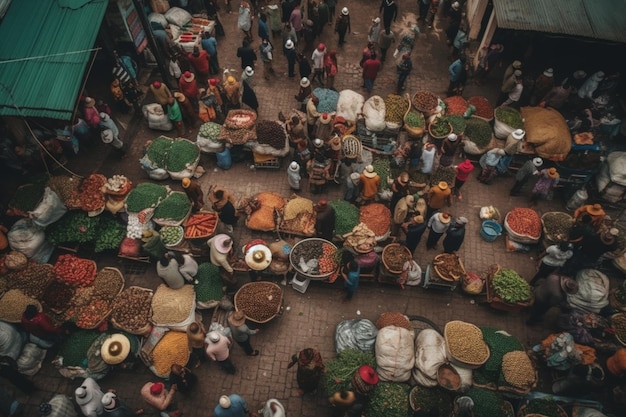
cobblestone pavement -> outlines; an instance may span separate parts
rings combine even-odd
[[[232,350],[233,361],[239,371],[234,375],[227,375],[214,364],[205,364],[196,371],[201,381],[197,392],[187,397],[178,394],[178,403],[185,416],[210,416],[220,395],[234,393],[241,394],[255,411],[269,398],[277,398],[284,404],[288,415],[308,417],[327,415],[326,398],[320,393],[296,396],[295,370],[286,370],[292,354],[305,347],[318,347],[326,361],[334,356],[334,330],[338,322],[358,317],[376,320],[381,312],[400,311],[408,315],[426,316],[442,328],[448,320],[459,319],[482,325],[495,325],[515,335],[528,345],[536,344],[548,332],[550,321],[533,328],[525,327],[525,315],[500,312],[480,303],[480,299],[462,294],[459,288],[455,291],[414,288],[402,289],[372,282],[363,282],[351,303],[341,303],[340,284],[312,282],[304,295],[284,286],[285,313],[260,327],[260,333],[252,338],[252,345],[262,353],[257,358],[246,357],[237,345]],[[473,174],[464,189],[464,200],[454,202],[451,211],[454,216],[463,215],[470,219],[464,244],[459,253],[469,271],[483,273],[493,262],[512,268],[528,279],[533,276],[536,253],[523,254],[506,252],[503,236],[491,244],[481,239],[478,212],[481,206],[494,205],[503,213],[518,205],[526,205],[525,197],[508,197],[513,178],[498,178],[489,186],[478,183]],[[128,155],[121,161],[102,144],[96,144],[68,165],[82,176],[97,171],[109,175],[117,173],[126,174],[136,183],[149,180],[137,163],[145,141],[159,134],[146,128],[145,123],[119,119],[125,130],[136,131],[133,138],[126,140],[130,147]],[[291,194],[286,181],[287,160],[279,170],[251,170],[248,163],[237,163],[228,171],[217,170],[214,155],[202,155],[201,164],[208,172],[199,180],[205,190],[212,184],[219,184],[233,191],[238,199],[267,189],[287,196]],[[448,51],[441,21],[436,21],[434,30],[425,29],[413,51],[414,69],[408,80],[407,91],[429,90],[444,96],[447,84]],[[336,83],[337,90],[350,88],[362,94],[359,62],[370,20],[377,15],[378,0],[340,0],[338,10],[347,5],[352,17],[352,32],[347,38],[347,44],[338,50],[340,65]],[[275,66],[279,77],[266,81],[258,74],[253,84],[260,101],[260,118],[275,119],[279,110],[287,111],[296,104],[293,98],[298,89],[298,82],[285,77],[286,65],[282,54],[277,52]],[[142,365],[133,371],[118,371],[99,381],[103,389],[115,388],[120,398],[134,407],[144,407],[149,415],[156,415],[143,404],[139,394],[140,387],[147,381],[157,379]],[[50,351],[42,369],[34,378],[39,391],[29,398],[19,397],[28,402],[27,416],[34,416],[39,402],[55,393],[72,394],[79,381],[64,379],[50,363],[55,354]],[[156,288],[159,282],[152,265],[147,266],[109,256],[96,257],[99,266],[116,265],[125,272],[128,284]],[[229,68],[240,68],[235,52],[243,36],[236,29],[236,14],[221,14],[228,37],[218,39],[221,64]],[[394,65],[388,61],[375,84],[374,93],[384,96],[395,88],[396,76]],[[468,83],[465,97],[482,94],[495,101],[499,84],[498,74],[492,74],[489,83],[480,87]],[[253,236],[273,240],[273,233],[250,233],[241,222],[234,233],[240,246]],[[424,269],[437,252],[425,250],[425,237],[417,250],[417,261]],[[541,212],[563,208],[563,203],[556,201],[540,202],[537,207]],[[399,0],[400,13],[417,12],[415,1]],[[340,198],[340,187],[331,185],[324,194],[312,198]],[[328,26],[322,39],[330,48],[336,47],[336,38]],[[174,189],[181,189],[179,182],[164,181]],[[205,324],[210,321],[209,312],[203,312]],[[246,282],[248,277],[241,274],[239,282]],[[187,137],[195,138],[195,131]],[[305,190],[303,196],[312,197]],[[256,22],[253,31],[256,36]]]

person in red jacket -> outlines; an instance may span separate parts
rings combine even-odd
[[[381,66],[381,62],[377,57],[375,53],[372,53],[369,59],[366,60],[363,64],[363,76],[365,88],[366,88],[369,94],[373,88],[374,82],[377,76]]]
[[[179,80],[179,89],[184,95],[193,105],[194,109],[197,109],[197,106],[199,94],[199,90],[196,79],[194,74],[188,71],[185,71]]]
[[[188,54],[187,57],[197,76],[198,80],[201,84],[206,85],[208,81],[209,76],[210,64],[210,56],[205,50],[200,48],[196,46],[193,52]]]
[[[454,188],[453,190],[454,194],[460,202],[462,199],[462,195],[460,191],[461,188],[467,180],[470,174],[474,169],[473,163],[468,159],[456,166],[456,174]]]
[[[32,335],[42,340],[43,344],[50,345],[57,339],[59,335],[63,333],[63,329],[55,324],[49,316],[42,312],[39,312],[35,305],[30,304],[26,308],[22,315],[21,320],[22,327]]]

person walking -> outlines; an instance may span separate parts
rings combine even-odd
[[[380,57],[381,63],[385,63],[387,52],[388,50],[395,41],[395,35],[390,29],[386,29],[380,33],[378,40],[378,46],[380,50]]]
[[[237,57],[241,59],[241,69],[245,71],[245,68],[249,66],[253,69],[255,68],[255,64],[257,60],[257,56],[253,49],[250,46],[250,42],[247,38],[242,41],[242,46],[237,49]]]
[[[526,325],[533,325],[541,321],[542,316],[551,308],[557,306],[562,307],[567,307],[567,296],[578,293],[579,286],[576,280],[566,276],[558,274],[551,274],[540,284],[534,288],[534,301],[530,309],[530,313],[529,317],[526,321]]]
[[[364,84],[367,91],[371,94],[374,84],[376,78],[381,67],[381,63],[374,52],[363,64],[363,74]]]
[[[250,341],[250,336],[259,333],[259,329],[252,330],[245,324],[246,316],[244,312],[240,310],[236,310],[229,315],[228,319],[228,323],[234,340],[244,351],[249,356],[258,356],[259,352],[258,350],[252,348]]]
[[[125,153],[123,141],[119,138],[119,129],[115,122],[111,118],[107,113],[102,112],[99,114],[100,120],[99,125],[102,130],[101,133],[101,138],[104,143],[110,143],[113,148],[117,150],[122,157]]]
[[[263,63],[264,75],[265,80],[269,80],[270,76],[275,74],[273,67],[273,47],[271,43],[270,43],[268,39],[263,39],[259,47],[261,59]]]
[[[302,39],[303,31],[303,22],[302,11],[298,3],[292,10],[290,14],[289,21],[290,24],[294,29],[298,38],[298,39]]]
[[[368,31],[368,43],[372,43],[374,46],[378,41],[380,35],[381,29],[380,21],[381,22],[380,18],[376,17],[376,18],[372,20],[372,23]]]
[[[553,68],[548,68],[540,74],[534,82],[530,98],[530,106],[537,106],[539,103],[554,86],[554,72]]]
[[[216,38],[209,32],[204,32],[203,38],[201,42],[202,47],[209,55],[210,72],[213,74],[219,74],[220,72],[217,44]]]
[[[324,64],[324,68],[326,75],[326,88],[331,90],[335,90],[334,86],[335,78],[338,72],[338,68],[337,51],[333,49],[325,56]]]
[[[396,90],[396,94],[400,95],[405,88],[406,80],[413,68],[412,62],[410,58],[410,54],[406,53],[402,55],[402,58],[396,69],[398,74],[398,78]]]
[[[177,129],[177,133],[179,137],[183,137],[185,133],[183,121],[182,112],[179,105],[177,100],[173,96],[168,99],[167,113],[169,120],[175,125]]]
[[[531,192],[530,203],[534,204],[541,198],[547,199],[550,194],[559,182],[559,175],[555,167],[547,169],[540,170],[540,177],[535,184]]]
[[[207,333],[202,321],[194,321],[187,327],[186,332],[189,347],[192,353],[197,359],[197,363],[196,367],[200,365],[200,363],[205,361],[207,357],[204,347],[204,341],[206,337]]]
[[[347,7],[344,7],[341,11],[340,15],[337,19],[335,25],[335,33],[337,33],[339,38],[338,42],[339,46],[343,46],[345,42],[345,38],[347,31],[348,33],[351,29],[349,11]]]
[[[259,19],[258,26],[258,35],[261,40],[270,40],[270,30],[267,21],[267,15],[264,13],[262,13]]]
[[[465,159],[463,162],[455,167],[455,182],[454,186],[453,193],[458,199],[461,202],[463,198],[460,190],[463,186],[469,177],[469,176],[474,169],[474,166],[470,159]]]
[[[488,75],[493,68],[497,66],[498,62],[500,62],[501,56],[504,50],[504,46],[501,44],[491,44],[489,47],[485,46],[478,52],[478,67],[474,75],[475,83],[478,85],[482,85],[485,81]]]
[[[216,331],[212,331],[207,334],[207,336],[205,340],[206,346],[205,352],[209,358],[218,363],[223,370],[230,374],[236,374],[236,369],[229,357],[230,352],[229,352],[231,341],[225,336]]]
[[[194,109],[193,104],[187,98],[184,94],[179,92],[175,92],[174,96],[177,101],[182,113],[183,117],[183,121],[185,125],[189,127],[190,130],[195,127],[196,123],[198,119],[198,111]]]
[[[324,44],[320,43],[311,55],[311,59],[313,63],[313,68],[314,74],[311,80],[311,83],[317,79],[320,85],[324,85],[324,79],[323,81],[324,73],[324,61],[326,53],[326,48]]]
[[[435,211],[440,210],[444,208],[444,206],[451,206],[451,191],[446,181],[441,181],[435,185],[431,187],[426,196],[427,204],[427,211],[426,215],[429,219]]]
[[[373,165],[367,165],[364,170],[360,175],[360,186],[361,190],[360,194],[361,204],[365,204],[374,200],[378,191],[380,181],[380,177],[374,170]]]
[[[218,405],[215,406],[213,413],[213,417],[248,417],[253,415],[249,409],[246,401],[240,396],[236,394],[230,394],[229,396],[223,395],[219,398]]]
[[[428,222],[429,233],[426,244],[427,250],[434,249],[437,245],[438,242],[441,237],[447,230],[450,225],[451,218],[448,212],[439,212],[433,214],[430,218]]]
[[[450,133],[443,141],[441,147],[441,154],[439,163],[440,167],[448,167],[452,164],[457,153],[459,153],[459,149],[461,146],[461,142],[458,136],[454,133]]]
[[[453,253],[459,250],[464,241],[466,226],[469,220],[465,217],[458,217],[453,225],[448,228],[446,232],[446,235],[443,241],[443,248],[445,253]]]
[[[287,370],[297,364],[297,374],[296,378],[299,387],[298,394],[301,395],[305,393],[309,393],[315,391],[318,387],[322,376],[325,371],[325,366],[319,351],[313,348],[307,348],[302,350],[297,354],[292,355],[290,363],[288,365]]]
[[[341,275],[344,281],[344,288],[346,295],[343,301],[345,302],[350,301],[353,297],[358,286],[360,278],[360,266],[355,260],[351,260],[347,265],[343,267],[341,271]]]
[[[493,178],[497,176],[497,166],[501,159],[505,154],[504,149],[500,148],[495,148],[490,150],[486,153],[480,158],[479,163],[482,169],[478,177],[479,181],[484,184],[489,184]]]
[[[410,221],[403,224],[402,227],[406,234],[405,245],[413,255],[421,239],[427,228],[427,225],[424,220],[424,216],[421,214],[412,217]]]
[[[543,161],[539,156],[530,160],[527,160],[517,172],[515,178],[515,182],[510,192],[510,196],[517,196],[520,194],[521,190],[528,180],[533,176],[541,175],[538,169],[543,165]]]
[[[96,381],[93,378],[89,377],[84,379],[80,386],[74,390],[74,397],[77,404],[78,405],[83,416],[88,417],[98,417],[102,415],[103,411],[103,406],[101,401],[104,394]]]
[[[394,0],[382,0],[382,2],[379,9],[379,13],[383,13],[383,21],[384,29],[390,29],[392,21],[396,22],[398,14],[398,7]]]
[[[238,28],[243,32],[246,38],[249,42],[253,42],[253,38],[251,30],[252,24],[252,15],[251,11],[250,6],[246,1],[242,1],[239,7],[237,23]]]
[[[332,22],[332,18],[329,13],[328,4],[324,1],[320,1],[318,5],[318,17],[317,36],[322,37],[324,27]]]
[[[287,39],[284,45],[284,50],[288,65],[288,77],[292,80],[295,76],[295,67],[297,60],[297,54],[294,43],[291,39]]]
[[[208,199],[212,202],[212,207],[218,214],[220,221],[226,225],[228,231],[232,233],[238,221],[238,217],[234,206],[236,202],[234,196],[223,188],[216,185]]]
[[[537,272],[529,283],[533,285],[539,280],[548,276],[556,271],[566,263],[573,255],[573,247],[571,243],[564,241],[560,242],[560,243],[548,246],[540,255],[538,259],[540,260]]]
[[[306,104],[307,128],[307,133],[309,138],[313,139],[314,130],[316,125],[317,118],[321,115],[317,110],[317,105],[319,104],[319,100],[312,92],[309,97],[310,97]],[[309,80],[304,84],[310,84]],[[302,86],[302,80],[301,83]]]
[[[466,58],[463,54],[451,64],[448,69],[450,82],[449,83],[447,94],[449,96],[455,95],[455,90],[458,89],[462,81],[462,73],[466,62]]]
[[[288,183],[291,189],[295,191],[300,191],[300,185],[301,177],[300,172],[301,166],[294,160],[289,166],[287,173],[287,177]]]

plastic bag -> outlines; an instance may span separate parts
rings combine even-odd
[[[585,269],[578,272],[576,276],[576,280],[579,285],[578,293],[574,294],[567,295],[567,303],[586,312],[599,313],[609,303],[608,299],[609,289],[609,278],[603,273],[594,269]]]
[[[340,322],[337,326],[335,333],[335,344],[337,353],[347,349],[357,349],[364,352],[374,352],[374,347],[378,330],[374,324],[374,323],[366,319],[354,319]]]
[[[40,263],[46,263],[54,250],[54,246],[47,241],[43,229],[39,226],[29,219],[21,219],[16,222],[8,233],[7,236],[11,249],[25,254],[28,258]]]
[[[42,200],[37,207],[33,211],[29,212],[29,216],[33,219],[33,221],[37,226],[45,227],[57,221],[66,213],[67,209],[56,193],[46,186]]]
[[[39,370],[46,355],[47,351],[39,347],[33,343],[27,343],[24,347],[17,361],[18,371],[23,374],[30,376],[35,375]]]

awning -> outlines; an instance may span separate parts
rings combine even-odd
[[[617,42],[626,43],[626,1],[606,0],[570,0],[566,1],[544,0],[493,0],[497,23],[502,28],[568,35]]]
[[[108,4],[108,0],[21,0],[12,2],[0,24],[0,109],[0,116],[18,116],[51,118],[66,120],[70,119],[79,93],[86,68],[90,60],[94,43]]]

